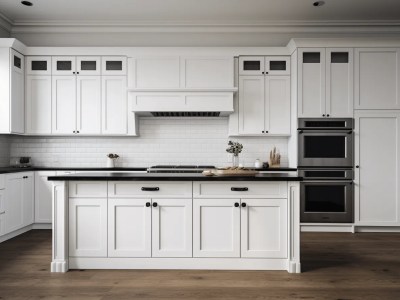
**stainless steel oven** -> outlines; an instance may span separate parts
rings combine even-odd
[[[300,194],[301,212],[300,219],[302,223],[353,223],[354,202],[353,179],[353,169],[341,169],[315,168],[313,169],[300,169],[298,175],[303,177],[304,181],[300,183]]]
[[[298,163],[299,167],[353,167],[353,119],[348,118],[336,119],[317,118],[309,119],[300,118],[298,122]]]

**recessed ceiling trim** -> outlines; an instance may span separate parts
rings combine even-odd
[[[0,27],[4,29],[9,32],[11,31],[13,22],[9,18],[4,15],[5,14],[0,13]]]

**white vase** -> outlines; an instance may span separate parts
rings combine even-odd
[[[107,157],[107,161],[106,164],[107,168],[113,168],[115,167],[115,163],[114,159]]]

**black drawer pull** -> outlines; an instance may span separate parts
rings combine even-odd
[[[237,191],[241,192],[244,191],[248,191],[248,188],[246,187],[231,187],[231,191]]]
[[[159,187],[142,187],[141,190],[144,191],[159,191]]]

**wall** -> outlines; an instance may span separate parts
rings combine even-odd
[[[8,31],[1,27],[0,28],[0,38],[8,38],[10,35]]]
[[[62,137],[23,137],[13,136],[11,142],[11,152],[13,156],[32,156],[35,166],[78,167],[104,167],[106,162],[106,153],[118,153],[121,157],[118,162],[118,166],[130,167],[134,166],[143,167],[159,164],[208,164],[220,166],[231,164],[231,156],[226,153],[228,139],[228,118],[214,118],[210,119],[192,118],[140,118],[140,138],[117,137],[107,138],[98,138],[94,137],[84,138]],[[239,161],[246,166],[253,166],[256,158],[267,161],[269,151],[275,146],[282,152],[282,166],[287,166],[287,138],[252,138],[248,137],[237,139],[245,146]]]
[[[10,136],[0,135],[0,167],[8,166],[9,165],[10,149]]]

